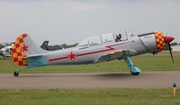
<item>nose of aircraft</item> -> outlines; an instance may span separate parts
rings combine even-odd
[[[170,36],[165,36],[164,39],[166,44],[167,42],[169,50],[171,57],[173,64],[174,62],[174,61],[172,53],[172,49],[170,43],[170,42],[174,40],[174,37]]]
[[[174,37],[170,36],[165,36],[164,38],[166,43],[168,43],[174,40]]]

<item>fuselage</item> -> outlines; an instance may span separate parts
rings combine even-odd
[[[140,36],[134,35],[129,37],[128,39],[117,42],[113,41],[99,44],[100,45],[87,46],[83,46],[85,47],[78,46],[71,48],[55,51],[49,51],[49,52],[44,54],[44,58],[48,63],[52,65],[57,64],[55,65],[73,64],[85,64],[96,63],[96,62],[101,56],[109,53],[114,52],[121,49],[129,49],[134,51],[137,52],[135,55],[143,54],[147,53],[148,52],[156,51],[157,53],[156,40],[153,34],[152,35]],[[142,38],[147,40],[145,45],[141,40]],[[130,56],[134,56],[134,55],[130,55]],[[119,59],[121,59],[120,57]]]
[[[34,67],[50,65],[63,65],[82,64],[86,64],[95,63],[112,60],[119,59],[123,59],[123,55],[106,56],[106,58],[102,60],[103,59],[101,58],[110,53],[116,52],[120,50],[124,50],[125,49],[134,53],[129,53],[128,56],[133,56],[143,54],[150,52],[149,53],[155,54],[161,51],[165,48],[165,43],[174,40],[170,37],[166,38],[167,39],[166,41],[164,36],[163,36],[162,32],[150,32],[152,33],[147,33],[139,35],[131,34],[133,33],[127,34],[126,33],[126,38],[123,40],[116,42],[114,34],[112,33],[105,34],[91,37],[85,39],[75,47],[54,51],[46,51],[37,46],[27,34],[23,34],[19,36],[16,40],[12,50],[13,60],[17,65],[22,66]]]

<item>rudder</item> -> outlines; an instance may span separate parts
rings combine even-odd
[[[12,59],[14,62],[16,64],[20,66],[28,66],[28,60],[26,60],[30,58],[28,57],[32,57],[39,54],[45,53],[46,51],[42,49],[34,43],[34,42],[30,37],[28,34],[21,34],[15,41],[13,46],[12,49],[11,54],[12,52]]]
[[[24,43],[24,40],[23,39],[29,35],[27,34],[23,34],[19,36],[15,41],[12,48],[11,52],[12,56],[12,61],[13,59],[14,63],[20,66],[28,66],[27,61],[26,55],[27,47]]]

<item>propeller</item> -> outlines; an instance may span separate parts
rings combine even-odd
[[[174,62],[174,57],[173,59],[172,49],[170,43],[170,42],[174,40],[174,37],[170,36],[168,36],[168,30],[167,21],[166,17],[165,16],[166,26],[166,34],[167,36],[164,37],[165,41],[168,45],[169,50],[173,64]]]
[[[170,42],[174,40],[174,37],[170,36],[166,36],[164,37],[166,44],[167,42],[169,50],[173,64],[174,62],[174,57],[173,59],[172,49],[170,43]]]

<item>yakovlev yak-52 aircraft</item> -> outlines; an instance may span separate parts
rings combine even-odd
[[[129,31],[126,31],[126,35],[127,39],[123,40],[117,40],[115,35],[112,33],[105,34],[91,37],[85,39],[75,47],[61,50],[53,51],[47,51],[42,49],[33,42],[33,41],[28,34],[23,34],[18,37],[15,42],[12,49],[12,56],[13,60],[17,65],[22,66],[27,66],[26,68],[31,68],[36,67],[51,65],[62,65],[83,64],[87,64],[96,63],[118,59],[119,60],[123,59],[126,61],[132,75],[137,75],[141,72],[140,68],[136,67],[133,63],[130,58],[130,56],[133,56],[148,53],[156,54],[164,49],[166,43],[168,44],[171,57],[173,62],[174,62],[171,50],[170,42],[175,39],[171,36],[163,36],[163,33],[158,31],[143,34],[137,35],[134,34]],[[24,68],[23,69],[19,69],[14,72],[14,76],[18,76],[19,75],[19,71],[23,70]],[[117,38],[121,38],[119,37],[117,36]]]

